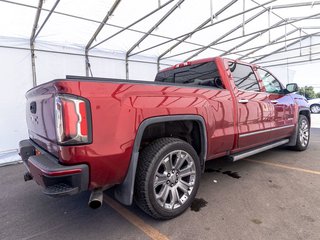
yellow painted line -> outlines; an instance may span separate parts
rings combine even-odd
[[[299,171],[301,172],[313,174],[320,175],[320,171],[316,171],[302,168],[293,167],[286,165],[274,163],[264,161],[248,159],[243,159],[243,160],[256,163],[259,163],[271,166],[287,169],[292,170]]]
[[[168,240],[169,238],[163,234],[159,232],[159,231],[143,221],[143,220],[124,207],[119,203],[105,194],[104,195],[104,202],[106,203],[116,211],[123,217],[142,231],[152,239],[155,240]]]

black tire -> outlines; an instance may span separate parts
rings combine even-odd
[[[297,138],[296,145],[291,148],[294,150],[299,151],[303,151],[307,149],[309,144],[310,136],[310,125],[309,121],[307,117],[303,115],[299,115],[298,125]]]
[[[320,113],[320,104],[312,104],[310,107],[310,109],[311,113],[318,114]]]
[[[136,174],[134,199],[137,205],[146,213],[156,219],[170,219],[176,217],[184,212],[190,206],[196,195],[199,185],[201,174],[200,164],[198,156],[193,147],[185,141],[175,138],[160,138],[153,142],[143,150],[139,158]],[[189,186],[185,186],[185,182],[188,182]],[[171,162],[171,168],[168,167]],[[165,197],[157,197],[155,195]],[[189,176],[184,175],[189,174]]]

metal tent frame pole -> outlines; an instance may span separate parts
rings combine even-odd
[[[80,20],[99,24],[102,22],[95,20],[91,19],[70,14],[64,13],[57,11],[53,11],[55,14]],[[26,4],[24,4],[7,0],[0,0],[0,2],[4,2],[10,4],[21,6],[33,9],[38,9],[38,7]],[[151,33],[150,36],[152,36],[162,38],[167,40],[174,41],[177,39],[166,36],[160,35],[159,34]],[[128,28],[124,30],[126,30],[138,33],[145,34],[146,32],[140,30],[129,28]],[[125,28],[114,24],[106,23],[105,25],[120,29],[124,29]],[[185,41],[185,43],[187,43],[191,45],[200,46],[205,46],[201,44],[188,41]],[[46,12],[50,12],[50,10],[43,8],[42,7],[42,11]],[[224,50],[212,48],[218,51],[222,51]],[[89,49],[91,50],[94,46]]]
[[[256,36],[258,33],[259,37],[262,33],[269,31],[268,30],[280,27],[286,25],[284,24],[278,24],[274,26],[272,26],[269,28],[264,29],[250,33],[246,34],[242,36],[239,36],[222,41],[220,41],[216,43],[217,45],[232,41],[237,40],[241,38],[253,35]],[[166,59],[182,55],[193,52],[199,50],[203,49],[201,48],[202,47],[190,50],[173,55],[170,56],[163,59]],[[242,52],[256,48],[256,47],[248,49],[247,49],[235,52],[232,52],[232,54],[238,54],[241,52]]]
[[[235,40],[237,40],[241,38],[249,36],[269,30],[275,28],[281,27],[286,25],[289,23],[285,23],[283,24],[279,24],[279,25],[268,28],[262,29],[258,31],[252,32],[248,34],[243,35],[227,39],[227,40],[217,42],[216,44],[220,44],[228,42]],[[199,50],[203,49],[201,48],[202,47],[190,50],[173,55],[172,55],[168,57],[162,59],[166,59],[193,52]],[[291,23],[300,21],[311,18],[315,16],[316,16],[320,15],[320,13],[317,13],[297,20],[291,21]],[[244,49],[243,51],[241,51],[233,52],[233,54],[245,51]],[[247,50],[249,50],[248,48]]]
[[[37,32],[40,16],[41,12],[44,1],[43,0],[39,0],[39,1],[34,22],[30,39],[31,58],[32,70],[33,82],[33,86],[36,86],[37,84],[36,66],[35,59],[35,41],[37,37],[47,22],[57,6],[60,1],[61,0],[57,0],[52,8],[49,12],[47,16],[44,21],[40,27],[38,31]]]
[[[216,39],[212,42],[203,48],[199,50],[183,61],[185,62],[197,56],[204,51],[210,47],[214,45],[240,28],[246,24],[252,21],[263,14],[264,13],[268,11],[265,9],[263,9],[263,10],[246,20],[245,21],[244,23],[241,23],[235,27],[231,29],[220,37]]]
[[[282,53],[286,53],[288,52],[302,49],[316,46],[320,46],[320,43],[316,43],[318,44],[313,44],[310,46],[300,46],[295,48],[291,48],[284,51],[280,51],[276,53],[278,54]],[[244,60],[253,59],[260,57],[265,56],[265,54],[260,54],[262,55],[257,55],[253,57],[248,57],[244,58]],[[316,36],[320,36],[318,35],[313,35]],[[259,63],[261,63],[260,60]]]
[[[277,5],[279,6],[275,6],[275,8],[273,7],[271,7],[267,10],[269,10],[269,14],[271,13],[279,18],[283,20],[284,20],[286,19],[282,17],[278,14],[277,14],[273,11],[271,10],[274,9],[280,9],[281,7],[281,5]],[[265,6],[261,6],[262,5],[254,0],[251,0],[251,2],[252,2],[262,7],[263,8],[265,8]],[[291,23],[289,24],[298,30],[300,28],[295,25]],[[304,32],[302,33],[306,34],[308,33]],[[271,20],[269,19],[268,19],[269,21]],[[307,6],[309,6],[308,4]],[[270,18],[270,15],[269,16]]]
[[[85,54],[68,52],[54,51],[52,50],[36,49],[37,48],[33,49],[37,52],[53,53],[57,54],[74,56],[78,56],[85,57]],[[111,57],[95,55],[89,54],[89,57],[92,58],[107,59],[112,60],[125,62],[126,61],[122,58]],[[10,46],[0,45],[0,48],[14,49],[18,50],[22,50],[31,51],[31,48],[21,47],[16,47]],[[135,60],[129,60],[132,62],[142,63],[151,64],[155,65],[157,63],[153,61]],[[173,66],[170,64],[163,64],[167,66]]]
[[[273,6],[272,9],[290,8],[295,7],[302,7],[309,6],[320,5],[320,1],[312,1],[308,2],[304,2],[298,3],[286,4]]]
[[[95,20],[91,19],[70,14],[64,13],[58,11],[54,11],[43,8],[42,7],[41,11],[48,12],[52,11],[52,13],[63,16],[81,20],[89,22],[96,23],[100,24],[102,22]],[[5,0],[0,0],[2,2],[15,5],[29,8],[38,10],[39,8],[35,6],[30,5],[11,1]],[[115,25],[106,23],[105,25],[110,26],[122,29],[119,31],[125,30],[145,34],[145,32],[143,31],[138,30],[129,28],[124,28],[120,26]],[[172,41],[176,40],[176,38],[173,38],[165,36],[152,33],[149,35],[152,36],[166,39]],[[204,45],[188,41],[183,41],[186,43],[192,45],[199,46],[203,47]],[[223,50],[216,48],[212,48],[212,49],[223,52]],[[95,45],[90,48],[88,49],[91,49],[95,47]],[[166,3],[162,5],[163,8],[166,4]],[[155,13],[157,11],[155,11],[151,13]],[[171,66],[167,64],[163,64],[169,66]],[[168,2],[175,1],[173,0],[172,0]],[[38,49],[37,51],[42,51]],[[155,10],[159,10],[161,9],[157,9]],[[65,53],[68,54],[70,53]]]
[[[212,20],[239,0],[232,0],[222,8],[215,14],[211,14],[209,18],[192,31],[174,38],[159,35],[152,33],[156,28],[184,2],[184,0],[180,0],[147,32],[142,31],[130,28],[137,23],[145,19],[174,1],[175,0],[169,0],[162,5],[160,0],[158,0],[159,7],[129,25],[125,27],[110,24],[106,23],[121,0],[115,0],[114,5],[103,20],[101,22],[94,20],[69,14],[56,11],[55,10],[61,0],[57,0],[50,10],[42,8],[44,1],[39,0],[38,7],[34,6],[7,0],[0,0],[0,1],[26,7],[36,9],[36,13],[30,38],[31,64],[32,64],[33,86],[37,85],[35,53],[35,41],[52,14],[53,13],[86,21],[98,23],[100,24],[88,43],[85,48],[86,68],[86,74],[89,75],[90,66],[89,59],[89,51],[93,48],[105,42],[126,30],[140,33],[144,35],[126,52],[125,64],[126,62],[126,77],[129,78],[129,67],[128,62],[130,57],[134,56],[171,42],[175,42],[172,46],[159,55],[156,63],[159,69],[160,60],[171,58],[189,53],[195,52],[184,61],[187,61],[209,49],[213,49],[223,52],[221,56],[229,54],[236,54],[241,56],[237,59],[251,59],[255,57],[260,57],[251,62],[258,62],[263,59],[278,52],[286,52],[291,50],[287,48],[300,41],[300,49],[302,48],[301,41],[309,38],[311,42],[311,38],[319,33],[308,34],[302,29],[319,29],[318,26],[297,27],[293,23],[307,19],[320,19],[320,13],[304,17],[296,17],[284,19],[276,13],[276,10],[297,7],[302,7],[320,5],[320,1],[301,2],[288,4],[277,5],[266,7],[269,4],[277,0],[271,0],[261,4],[254,0],[250,0],[258,6],[245,10],[245,0],[243,0],[243,11],[215,22]],[[242,16],[242,23],[222,35],[209,44],[204,46],[200,44],[186,41],[189,37],[198,32],[224,22],[238,16]],[[268,10],[268,28],[263,29],[245,35],[245,25],[249,22],[253,20]],[[300,34],[299,39],[277,50],[267,54],[258,56],[249,56],[266,47],[284,42],[295,40],[296,38],[287,39],[287,36],[294,33],[299,30]],[[263,34],[269,31],[269,43],[263,45],[238,51],[233,51]],[[92,46],[94,41],[105,25],[120,28],[120,30],[111,36]],[[168,40],[139,51],[132,53],[148,36],[154,36]],[[226,51],[213,47],[216,45],[242,38],[252,35],[255,35],[230,49]],[[182,43],[187,43],[201,47],[170,56],[164,57]],[[271,41],[271,37],[270,30],[274,28],[285,26],[286,34]],[[262,11],[246,20],[244,14],[259,8],[263,8]],[[283,20],[271,26],[270,25],[270,17],[271,13]],[[223,40],[234,31],[242,28],[242,33],[240,36]],[[40,27],[38,27],[40,16],[42,11],[48,12],[47,16]],[[290,25],[296,29],[287,33],[287,26]],[[251,50],[242,56],[240,53]],[[310,47],[317,44],[310,43]],[[310,58],[314,54],[310,51]],[[284,41],[278,41],[284,38]]]
[[[274,59],[269,61],[259,62],[259,65],[263,65],[264,67],[265,63],[272,63],[280,61],[283,61],[296,58],[309,57],[310,55],[310,53],[307,54],[299,55],[289,57],[281,58]],[[311,56],[315,55],[319,55],[320,53],[320,52],[313,52],[312,51]]]
[[[131,52],[148,37],[155,29],[171,15],[185,0],[179,0],[179,2],[174,5],[156,24],[152,27],[150,28],[148,32],[143,35],[136,43],[132,45],[130,49],[126,52],[125,61],[126,59],[126,79],[129,79],[129,67],[128,60],[131,55]]]
[[[263,46],[261,46],[253,50],[238,58],[238,60],[240,60],[260,50],[271,45],[276,43],[280,40],[287,37],[288,36],[298,31],[298,29],[293,29],[293,30],[283,35],[282,35],[268,43]],[[301,38],[300,35],[299,38]],[[286,40],[288,40],[287,38]]]
[[[149,50],[163,45],[173,41],[179,41],[180,38],[190,35],[208,28],[214,26],[238,16],[240,16],[244,13],[246,13],[254,10],[258,8],[260,8],[260,6],[257,6],[246,10],[245,12],[241,12],[230,16],[218,21],[211,24],[207,25],[200,29],[186,33],[171,39],[158,44],[152,46],[143,50],[136,52],[133,54],[131,54],[131,56],[141,54],[139,53],[145,52]],[[271,0],[262,4],[260,5],[266,5],[276,1],[277,0]],[[196,51],[195,49],[194,51]],[[163,59],[165,59],[164,57]]]
[[[270,53],[263,55],[263,56],[252,61],[249,63],[254,63],[260,61],[260,60],[272,55],[295,44],[300,42],[302,39],[302,41],[310,37],[310,35],[306,35],[308,36],[305,36],[291,43],[290,44],[280,48]]]
[[[175,0],[170,0],[168,1],[162,5],[159,5],[159,7],[155,9],[139,19],[134,22],[123,28],[117,32],[108,37],[96,44],[89,48],[89,50],[90,50],[104,43],[114,37],[126,30],[130,29],[131,27],[144,20],[150,16],[157,12]]]
[[[270,7],[273,9],[280,9],[284,8],[289,7],[289,8],[294,7],[311,6],[312,4],[313,3],[315,5],[319,5],[320,3],[320,1],[314,1],[314,2],[296,3],[295,4],[277,5]],[[307,19],[316,17],[320,14],[314,14],[306,17],[302,17],[294,20],[288,19],[292,21],[280,25],[277,27],[283,26],[287,24],[291,24],[295,22]],[[271,28],[262,29],[261,31],[257,31],[249,34],[247,34],[233,38],[229,39],[226,41],[219,42],[219,44],[229,41],[230,41],[244,37],[255,34],[256,33],[262,32],[266,30],[269,30],[275,27],[269,27]],[[191,50],[177,54],[171,56],[166,58],[162,58],[165,59],[170,58],[196,51],[200,51],[203,49],[201,48],[198,48]],[[271,3],[269,2],[268,2],[264,4],[259,4],[258,7],[264,7],[265,5]],[[192,58],[188,58],[186,61],[191,59]],[[208,45],[204,48],[208,49],[207,47]],[[209,27],[207,26],[202,29]],[[158,44],[158,46],[160,45],[162,44]],[[249,9],[252,10],[253,8]],[[247,12],[248,10],[244,11]],[[142,51],[138,52],[141,53]]]
[[[270,29],[266,30],[260,33],[255,34],[255,35],[248,39],[227,50],[226,52],[220,55],[221,57],[226,55],[233,54],[235,54],[232,51],[239,48],[240,47],[252,41],[258,37],[259,37],[263,34],[269,32]],[[275,27],[284,22],[284,20],[280,20],[280,21],[271,26],[268,27],[270,28]]]
[[[284,63],[269,65],[263,66],[266,67],[274,67],[286,65],[299,64],[299,63],[312,62],[319,61],[320,59],[320,58],[314,58],[312,59],[304,60],[292,62]]]
[[[31,35],[30,40],[31,59],[31,63],[33,80],[33,86],[36,86],[37,84],[36,70],[35,61],[34,41],[34,39],[38,25],[39,20],[41,12],[41,11],[43,4],[43,0],[39,0],[38,7],[36,13]]]
[[[86,74],[87,78],[89,75],[90,69],[89,54],[88,56],[89,50],[89,49],[94,41],[101,31],[106,24],[110,17],[116,9],[119,4],[122,1],[120,0],[115,0],[115,1],[110,9],[98,27],[95,32],[90,39],[86,45],[85,50],[85,58]]]
[[[37,37],[47,22],[51,16],[58,4],[59,4],[60,0],[56,0],[56,1],[52,8],[49,12],[47,16],[37,32],[35,34],[32,40],[34,42]]]
[[[269,46],[276,45],[280,43],[284,43],[288,41],[296,40],[300,41],[302,39],[299,35],[298,37],[289,38],[281,41],[278,40],[277,42],[273,42],[269,43],[268,47]],[[240,50],[232,53],[235,54],[240,54],[240,53],[252,50],[255,50],[261,47],[265,47],[266,46],[267,48],[266,44],[262,44],[264,45],[261,45],[245,49]],[[318,35],[320,32],[315,32],[317,33],[308,34],[303,36],[303,37],[307,37],[314,36]],[[253,58],[255,57],[250,57]],[[264,56],[263,54],[262,56]]]
[[[182,38],[176,43],[168,49],[158,56],[157,60],[158,70],[159,70],[160,61],[162,58],[164,56],[178,46],[183,42],[190,37],[198,30],[202,28],[207,25],[211,21],[212,23],[213,18],[216,18],[230,7],[239,0],[233,0],[230,2],[210,17],[193,30],[193,33],[187,35]]]

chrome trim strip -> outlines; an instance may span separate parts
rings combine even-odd
[[[294,127],[296,125],[287,125],[289,126],[284,126],[275,128],[269,129],[258,131],[248,133],[242,134],[239,135],[240,138],[249,136],[263,133],[270,132],[283,129],[288,128]]]

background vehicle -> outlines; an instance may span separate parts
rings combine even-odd
[[[320,98],[317,98],[313,99],[308,99],[308,101],[310,105],[310,109],[311,113],[320,113]]]
[[[30,139],[20,141],[20,153],[28,171],[25,175],[26,180],[35,179],[44,189],[44,193],[51,196],[69,195],[88,190],[93,191],[88,204],[95,209],[102,204],[102,191],[115,185],[115,197],[124,204],[130,205],[134,199],[139,207],[154,218],[165,219],[176,217],[189,207],[197,192],[201,175],[205,167],[205,161],[227,155],[232,162],[268,149],[286,144],[296,150],[303,151],[308,147],[310,128],[310,112],[305,97],[292,93],[297,91],[297,84],[288,84],[286,88],[267,70],[241,62],[217,57],[179,64],[158,73],[154,82],[133,81],[80,77],[70,77],[41,85],[27,92],[27,106],[26,113]]]

